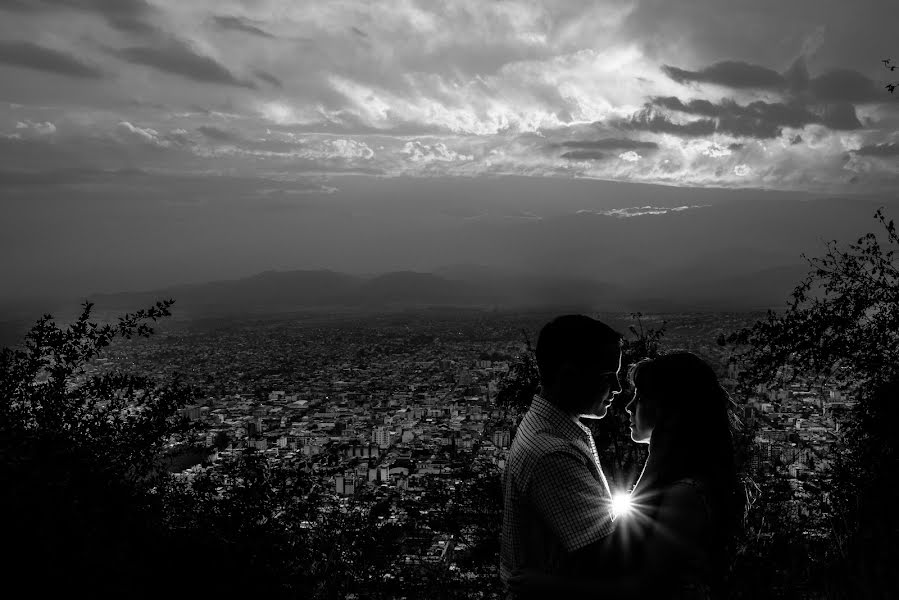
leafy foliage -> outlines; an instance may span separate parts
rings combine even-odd
[[[894,223],[879,209],[873,217],[882,225],[882,234],[868,233],[844,249],[835,240],[828,243],[823,257],[808,259],[810,272],[793,291],[791,305],[783,314],[769,312],[764,319],[730,337],[743,351],[741,357],[745,368],[741,384],[747,394],[756,386],[782,378],[787,381],[801,374],[855,393],[858,401],[849,424],[834,450],[834,464],[827,488],[808,500],[818,509],[809,511],[809,516],[829,519],[828,538],[809,551],[803,570],[809,573],[827,569],[827,595],[834,597],[878,597],[887,590],[898,593],[895,580],[885,574],[896,559],[896,539],[899,529],[895,506],[899,500],[893,480],[899,469],[896,437],[892,427],[896,421],[899,398],[899,271],[895,254],[899,241]],[[804,531],[816,524],[800,514],[795,520]],[[776,474],[766,480],[769,488],[776,483]],[[800,532],[797,539],[809,539]]]
[[[7,567],[29,583],[33,595],[83,594],[90,597],[142,597],[251,594],[277,598],[389,598],[406,597],[465,598],[494,596],[500,505],[497,477],[469,472],[464,482],[429,500],[430,516],[402,521],[389,519],[391,501],[377,503],[365,496],[339,499],[324,489],[306,465],[270,462],[264,455],[241,449],[230,456],[229,439],[219,435],[212,444],[226,455],[212,468],[200,464],[189,479],[166,472],[166,441],[188,432],[189,422],[179,417],[179,409],[191,400],[191,390],[176,381],[161,385],[133,373],[93,371],[92,361],[117,338],[147,337],[153,333],[151,323],[168,315],[172,301],[161,302],[149,309],[122,317],[114,326],[91,322],[91,305],[86,303],[77,321],[60,329],[49,315],[41,318],[28,334],[21,349],[3,349],[0,359],[0,504],[5,538],[17,551]],[[419,537],[429,543],[438,535],[454,542],[454,569],[448,561],[406,563],[407,551]]]
[[[93,596],[126,592],[149,578],[148,567],[164,568],[152,551],[167,540],[157,532],[158,516],[147,490],[161,474],[156,461],[166,439],[186,426],[176,415],[191,393],[176,381],[159,386],[138,375],[116,372],[86,375],[85,367],[115,338],[148,337],[153,331],[151,323],[168,315],[172,301],[161,302],[146,310],[124,316],[114,325],[99,325],[90,320],[91,304],[85,303],[77,321],[63,330],[46,314],[28,333],[22,348],[0,351],[0,507],[6,539],[16,547],[16,558],[8,567],[23,574],[39,569],[32,592],[49,593],[55,585],[66,587],[75,581],[89,582]]]
[[[824,257],[807,259],[812,270],[794,289],[789,309],[781,315],[769,310],[767,318],[733,335],[731,339],[747,349],[742,357],[745,365],[744,383],[751,385],[770,381],[789,364],[793,373],[815,374],[828,378],[841,373],[857,386],[882,384],[893,379],[899,371],[899,268],[895,252],[899,247],[899,240],[893,220],[887,220],[881,209],[874,214],[884,229],[885,247],[876,233],[868,233],[843,250],[835,241],[829,241]]]
[[[540,381],[535,352],[527,332],[523,330],[522,334],[525,342],[525,350],[515,358],[507,374],[501,383],[496,398],[497,406],[519,413],[525,412],[529,406],[534,395],[538,392]]]

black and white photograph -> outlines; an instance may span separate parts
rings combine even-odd
[[[4,598],[232,598],[378,600],[672,599],[883,600],[899,598],[899,234],[899,2],[878,0],[0,0],[0,506]]]

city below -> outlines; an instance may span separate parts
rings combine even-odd
[[[363,316],[275,316],[162,323],[152,338],[116,342],[83,375],[123,368],[162,380],[177,373],[194,389],[195,403],[182,409],[182,416],[191,422],[189,432],[169,440],[167,469],[188,481],[221,465],[223,460],[253,450],[275,463],[305,472],[338,507],[351,501],[385,505],[380,520],[400,524],[425,510],[428,498],[464,495],[471,485],[501,474],[520,413],[496,403],[497,392],[551,313],[436,309]],[[782,373],[781,383],[757,388],[751,395],[734,394],[739,419],[755,431],[749,463],[751,470],[777,468],[788,475],[794,510],[808,512],[807,498],[819,490],[828,473],[832,446],[838,441],[854,399],[839,382],[824,384],[794,373]],[[739,368],[730,348],[716,341],[760,317],[750,313],[642,315],[643,327],[664,328],[663,349],[689,349],[713,362],[725,386],[735,391]],[[451,561],[467,548],[466,540],[424,530],[406,550],[406,562]],[[626,489],[633,484],[628,473],[615,473],[613,465],[603,464],[614,486]],[[626,333],[633,316],[613,313],[599,317]],[[621,411],[624,403],[616,402],[612,411]]]

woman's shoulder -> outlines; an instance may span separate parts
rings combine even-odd
[[[693,477],[684,477],[674,481],[669,484],[668,488],[680,491],[691,491],[694,493],[707,496],[708,484],[701,479]]]
[[[669,484],[664,491],[664,502],[670,506],[674,506],[695,516],[707,521],[712,519],[712,510],[709,498],[709,489],[707,484],[700,479],[692,478],[681,478]]]

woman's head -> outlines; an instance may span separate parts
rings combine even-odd
[[[730,397],[720,385],[714,370],[703,360],[690,352],[677,352],[641,361],[630,367],[628,377],[634,389],[634,397],[625,409],[631,416],[631,434],[634,441],[648,444],[654,435],[664,433],[666,437],[705,436],[729,430],[728,410],[731,405]]]
[[[634,398],[626,407],[632,421],[632,438],[639,442],[650,443],[650,456],[634,492],[635,496],[643,495],[647,504],[658,501],[659,495],[652,492],[680,480],[689,479],[701,481],[710,501],[715,521],[714,545],[721,550],[728,546],[741,521],[745,501],[735,466],[731,419],[732,402],[728,393],[722,388],[714,371],[704,360],[689,352],[677,352],[638,362],[629,369],[628,377],[634,389]],[[718,552],[718,556],[723,560],[726,553]]]

